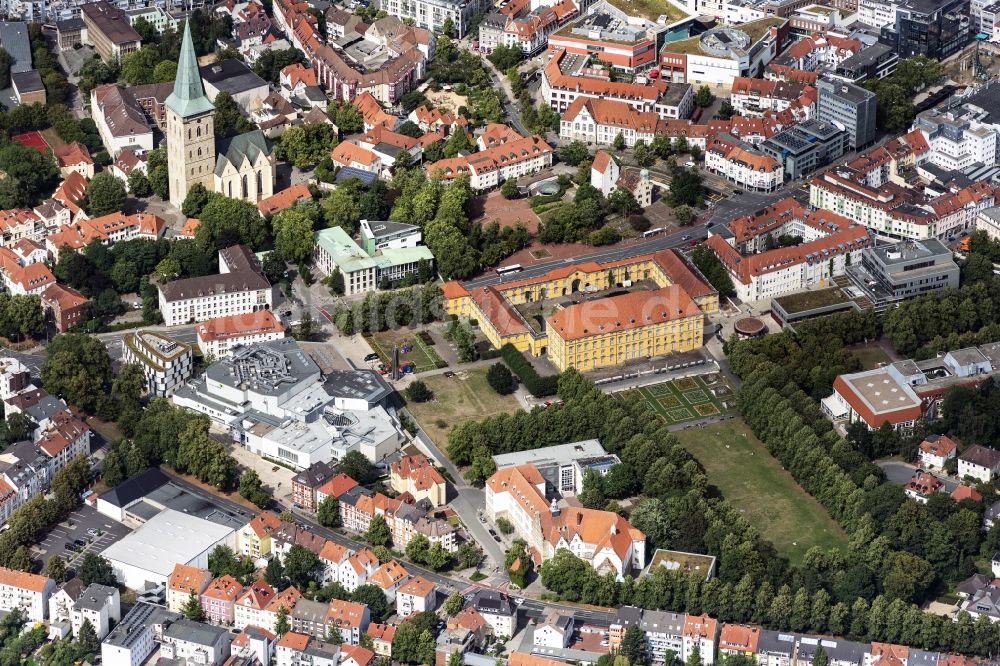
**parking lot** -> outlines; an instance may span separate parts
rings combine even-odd
[[[60,523],[49,532],[41,543],[32,548],[32,555],[46,563],[54,555],[59,555],[65,559],[70,568],[86,553],[100,553],[113,543],[127,535],[131,530],[123,525],[101,514],[92,506],[84,505],[72,512],[67,521]],[[87,544],[81,549],[68,550],[65,546],[66,542],[71,544],[77,540],[82,540]]]

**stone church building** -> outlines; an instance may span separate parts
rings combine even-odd
[[[170,198],[172,204],[180,208],[188,192],[196,183],[200,183],[208,190],[233,198],[244,199],[255,203],[274,194],[275,159],[272,147],[259,129],[224,140],[219,141],[218,152],[214,132],[214,106],[205,94],[189,28],[186,24],[173,92],[166,99],[166,129]]]

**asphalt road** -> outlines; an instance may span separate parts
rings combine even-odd
[[[435,461],[446,469],[455,482],[449,484],[449,504],[454,509],[473,538],[481,546],[488,557],[497,565],[502,565],[505,559],[505,549],[501,543],[495,540],[479,517],[479,511],[485,507],[485,495],[483,491],[466,483],[459,470],[425,433],[421,428],[416,434],[422,445]]]
[[[915,471],[918,467],[912,464],[898,461],[886,461],[876,463],[884,471],[888,480],[894,483],[904,485],[910,481]],[[959,485],[956,481],[944,476],[936,474],[937,478],[943,482],[945,490],[950,493]]]

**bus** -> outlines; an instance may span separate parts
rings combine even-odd
[[[496,274],[501,277],[512,274],[517,273],[523,270],[522,266],[518,264],[514,264],[507,266],[502,266],[495,269]]]
[[[653,228],[643,232],[643,237],[646,238],[662,233],[665,229],[661,227],[656,227],[658,228]]]

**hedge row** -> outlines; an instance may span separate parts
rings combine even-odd
[[[543,397],[557,394],[559,375],[540,376],[533,367],[525,358],[523,354],[515,348],[512,344],[508,343],[501,348],[500,355],[504,361],[511,370],[535,397]]]

